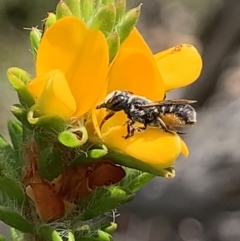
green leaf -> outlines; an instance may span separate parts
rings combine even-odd
[[[113,4],[108,4],[108,5],[100,7],[96,13],[91,21],[90,27],[94,29],[98,29],[102,31],[105,35],[105,36],[113,30],[114,25],[116,16],[116,12],[115,5]]]
[[[7,241],[6,237],[5,237],[2,235],[0,235],[0,241]]]
[[[49,148],[45,149],[40,152],[39,161],[39,172],[40,176],[50,181],[59,176],[63,171],[63,162],[60,150],[56,149]]]
[[[129,169],[126,170],[126,176],[122,181],[121,179],[120,186],[123,187],[125,189],[129,190],[134,193],[138,191],[144,186],[152,180],[155,176],[155,175],[149,173],[143,172],[136,170],[127,168]]]
[[[18,163],[18,152],[14,151],[10,144],[6,141],[2,135],[0,135],[0,172],[1,174],[6,173],[10,175],[15,177],[17,171],[20,171]]]
[[[72,130],[66,131],[61,132],[58,137],[59,142],[68,147],[73,148],[81,146],[86,143],[88,139],[88,135],[87,131],[85,127],[80,127]],[[81,139],[79,136],[80,132],[81,134]]]
[[[110,149],[110,147],[108,147],[109,151],[106,155],[105,158],[110,160],[120,165],[138,170],[145,172],[147,172],[151,174],[167,178],[171,178],[175,177],[175,173],[173,169],[174,168],[167,168],[163,169],[160,167],[151,165],[151,164],[144,162],[140,160],[127,155],[123,153],[118,152]]]
[[[59,233],[51,227],[46,225],[39,227],[38,234],[46,241],[63,241]]]
[[[89,201],[87,206],[83,211],[83,212],[80,217],[81,220],[88,220],[98,216],[119,206],[133,199],[133,195],[128,193],[122,189],[118,187],[114,186],[111,186],[107,188],[105,187],[97,189],[91,198],[91,201]]]
[[[25,233],[33,233],[34,228],[32,223],[29,222],[18,213],[13,210],[13,209],[8,207],[0,206],[0,220],[7,224],[8,225],[21,231]]]
[[[120,36],[120,43],[122,44],[127,37],[128,37],[132,30],[135,26],[136,25],[138,20],[140,16],[141,8],[142,4],[139,5],[139,6],[128,11],[124,16],[121,22],[119,23],[118,28],[118,32]]]
[[[109,62],[111,63],[112,61],[115,57],[118,52],[118,51],[120,47],[120,39],[118,34],[117,32],[115,33],[110,33],[107,37],[107,41],[109,52]]]
[[[23,133],[23,129],[21,123],[18,122],[13,120],[9,120],[11,121],[8,121],[8,130],[11,140],[14,150],[16,155],[15,162],[18,168],[21,168],[23,163],[22,155],[22,151]]]
[[[69,8],[74,16],[79,17],[81,16],[80,7],[80,0],[64,0],[66,4]]]
[[[10,177],[6,176],[0,176],[0,192],[3,199],[5,195],[7,197],[6,204],[9,200],[13,201],[21,208],[25,199],[25,196],[23,191],[19,183],[15,180]]]
[[[57,20],[67,16],[71,16],[73,15],[70,9],[63,0],[60,0],[58,4],[57,3],[56,12],[56,18]]]
[[[14,150],[16,150],[18,151],[22,144],[23,139],[22,138],[23,131],[22,126],[19,122],[13,120],[9,120],[11,121],[8,121],[8,129],[11,140],[11,141],[13,145]]]

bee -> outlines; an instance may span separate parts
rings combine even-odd
[[[107,95],[106,99],[103,102],[96,106],[96,109],[107,108],[108,113],[102,121],[99,128],[102,128],[103,124],[109,119],[117,112],[122,111],[127,115],[128,121],[123,125],[127,125],[127,135],[123,137],[126,139],[134,135],[135,132],[142,132],[147,129],[147,127],[159,128],[166,132],[173,134],[176,133],[181,134],[185,134],[174,129],[176,127],[180,127],[191,126],[196,123],[196,112],[194,108],[190,105],[196,102],[195,100],[179,99],[173,100],[163,100],[154,102],[144,97],[136,95],[129,91],[116,90]],[[134,126],[135,122],[142,124],[144,126]]]

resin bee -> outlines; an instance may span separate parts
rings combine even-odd
[[[105,122],[113,116],[116,112],[120,111],[124,111],[128,118],[128,120],[125,124],[127,125],[127,135],[123,137],[126,139],[134,135],[135,131],[139,132],[143,132],[148,127],[152,127],[159,128],[168,133],[172,133],[185,134],[173,129],[176,127],[184,127],[190,125],[194,125],[196,122],[196,112],[194,108],[190,104],[197,102],[193,100],[180,99],[174,100],[165,100],[154,102],[145,98],[141,96],[135,95],[131,92],[117,90],[110,93],[103,102],[97,105],[96,109],[105,108],[108,110],[108,113],[101,123],[100,128],[102,127]],[[134,126],[135,122],[143,124],[143,126]]]

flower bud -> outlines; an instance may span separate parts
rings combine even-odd
[[[69,8],[73,15],[74,16],[79,17],[81,16],[80,7],[80,0],[64,0],[66,4]]]
[[[18,68],[9,68],[7,71],[7,76],[11,85],[17,92],[20,97],[20,100],[23,105],[26,106],[30,107],[34,105],[35,103],[35,99],[33,95],[31,94],[27,88],[26,83],[28,81],[28,77],[29,75],[24,71]]]
[[[81,0],[80,2],[81,16],[84,21],[87,22],[90,18],[93,12],[93,6],[94,8],[93,0]]]
[[[56,19],[59,19],[67,16],[71,16],[73,15],[71,11],[64,1],[62,0],[60,0],[58,4],[57,3],[56,14]]]
[[[126,7],[126,0],[118,0],[115,5],[116,9],[116,23],[120,22],[122,19],[124,15]]]
[[[118,32],[120,36],[120,43],[123,43],[124,41],[129,35],[132,30],[135,26],[138,20],[140,15],[141,9],[142,4],[139,5],[139,6],[128,11],[124,16],[121,22],[118,27]]]
[[[103,231],[108,233],[111,234],[115,231],[116,231],[117,227],[117,223],[113,222],[105,224],[102,228],[101,226],[101,228]]]
[[[93,28],[101,30],[105,35],[105,36],[112,31],[115,22],[116,12],[115,5],[113,4],[108,4],[108,5],[100,7],[99,9],[93,18],[92,23],[91,21],[90,27]]]
[[[113,240],[111,235],[108,233],[101,230],[98,230],[98,238],[99,238],[103,241],[112,241]]]
[[[51,26],[56,22],[56,15],[53,13],[49,13],[47,18],[44,24],[44,32]]]
[[[38,49],[41,39],[42,34],[40,30],[34,27],[33,27],[30,32],[30,39],[31,51],[35,58],[36,58],[37,53]]]
[[[116,55],[119,49],[120,45],[120,39],[118,33],[111,33],[107,36],[107,40],[109,52],[109,63],[110,61],[110,64]]]
[[[25,126],[29,129],[32,129],[32,127],[30,123],[28,122],[27,117],[28,111],[24,107],[19,104],[14,104],[16,105],[11,106],[10,111],[11,109],[12,114]]]

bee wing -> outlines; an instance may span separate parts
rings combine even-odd
[[[146,108],[156,106],[170,105],[175,104],[192,104],[198,102],[195,100],[180,99],[176,99],[174,100],[165,100],[153,102],[151,102],[147,104],[141,105],[140,108]]]

